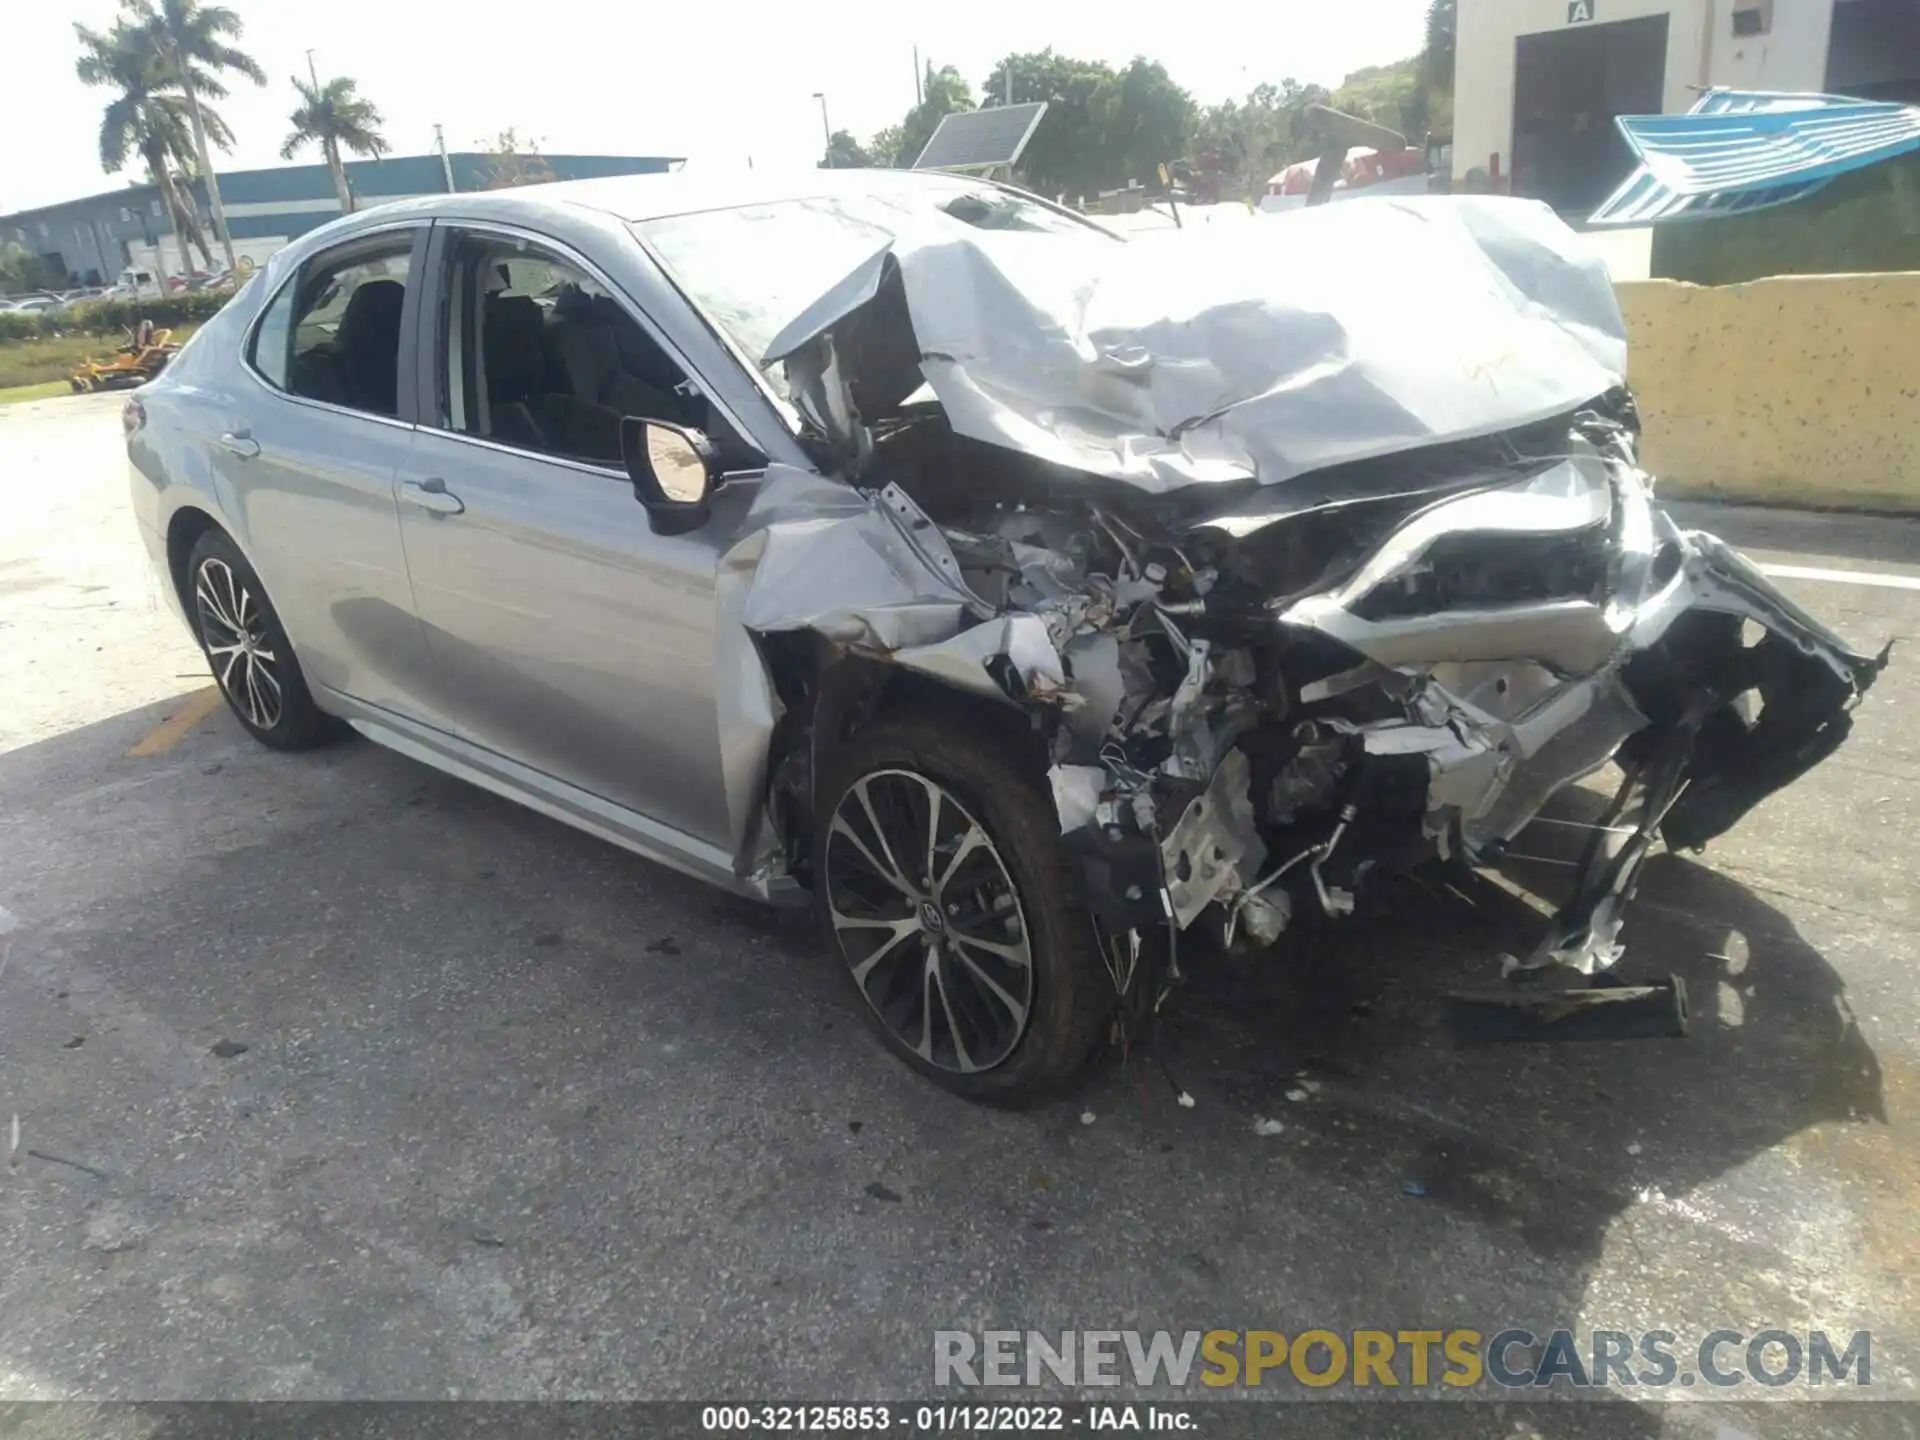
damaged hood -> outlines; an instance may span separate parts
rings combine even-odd
[[[1123,245],[1106,237],[982,230],[955,237],[951,227],[899,234],[799,315],[768,347],[766,363],[784,361],[795,405],[856,463],[868,452],[867,428],[929,385],[956,433],[1159,493],[1199,483],[1255,480],[1268,485],[1332,465],[1515,428],[1575,409],[1625,381],[1624,322],[1606,268],[1544,204],[1491,197],[1377,199],[1156,235]]]

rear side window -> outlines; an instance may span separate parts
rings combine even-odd
[[[292,310],[295,286],[288,283],[272,300],[256,329],[249,358],[257,372],[277,389],[286,390]]]
[[[290,394],[385,416],[398,415],[399,353],[413,239],[409,233],[375,245],[356,245],[349,254],[316,257],[271,301],[256,330],[250,360],[263,379]]]

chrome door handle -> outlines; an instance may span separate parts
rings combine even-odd
[[[432,477],[423,481],[402,481],[400,488],[400,499],[437,515],[456,515],[464,513],[465,507],[460,498],[446,490],[444,480],[439,477]]]
[[[260,454],[261,448],[246,429],[223,433],[220,437],[220,444],[230,452],[242,458],[252,458]]]

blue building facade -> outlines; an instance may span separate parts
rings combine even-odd
[[[196,254],[189,265],[180,261],[181,246],[156,186],[137,184],[94,196],[0,216],[0,242],[14,242],[42,258],[44,270],[70,284],[110,283],[128,265],[148,265],[175,273],[201,264]],[[221,173],[218,181],[236,252],[260,260],[280,245],[341,214],[332,179],[324,163]],[[391,200],[447,192],[449,172],[456,191],[487,189],[501,182],[499,157],[483,153],[455,151],[445,158],[432,154],[346,162],[348,182],[361,208]],[[517,159],[524,175],[561,180],[662,172],[678,167],[679,157],[588,155],[528,155]],[[190,187],[206,241],[218,252],[203,182]]]

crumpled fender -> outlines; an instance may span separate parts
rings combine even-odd
[[[756,637],[808,631],[857,655],[923,673],[956,688],[1007,703],[1064,695],[1066,667],[1043,618],[1029,613],[1000,613],[971,591],[941,530],[896,486],[871,493],[793,466],[769,466],[734,544],[720,558],[716,582],[715,670],[722,763],[738,875],[767,877],[779,851],[764,804],[771,741],[783,707]]]

